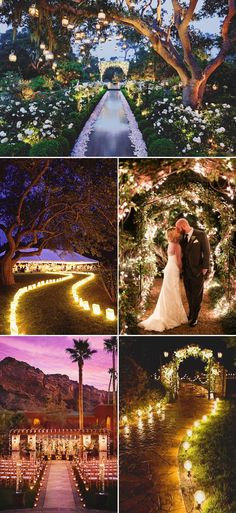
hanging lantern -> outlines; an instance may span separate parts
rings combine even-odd
[[[17,61],[17,57],[14,51],[12,50],[10,54],[9,55],[9,61],[13,63]]]
[[[67,16],[63,16],[63,17],[61,21],[63,27],[67,27],[69,24],[69,20]]]
[[[106,15],[102,9],[101,9],[99,13],[98,14],[98,20],[102,22],[104,22],[105,18],[106,20]]]
[[[46,61],[51,60],[55,59],[54,58],[54,54],[50,51],[48,51],[45,56]]]
[[[41,43],[40,44],[40,48],[41,50],[45,50],[46,46],[43,42]]]
[[[29,8],[28,12],[30,16],[37,18],[39,17],[39,11],[36,6],[36,4],[32,4]]]

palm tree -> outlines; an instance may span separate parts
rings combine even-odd
[[[73,339],[74,344],[74,348],[66,348],[66,350],[70,355],[72,362],[76,362],[78,364],[79,374],[79,379],[78,402],[79,424],[79,429],[83,431],[83,372],[84,360],[87,360],[91,358],[91,356],[97,352],[97,350],[90,350],[89,339],[78,339],[80,340]]]
[[[110,401],[110,391],[112,379],[113,374],[113,370],[114,369],[110,368],[108,369],[108,373],[110,376],[108,388],[108,405]]]
[[[117,338],[113,336],[107,339],[104,339],[104,348],[108,353],[112,353],[112,382],[113,404],[113,437],[114,447],[115,449],[116,441],[116,418],[117,414],[116,407],[116,383],[115,385],[116,377],[116,371],[115,358],[117,350]]]

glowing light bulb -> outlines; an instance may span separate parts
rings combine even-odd
[[[190,443],[187,441],[186,440],[183,444],[183,447],[186,452],[190,447]]]
[[[193,430],[189,429],[187,431],[187,436],[190,437],[192,436],[192,431]]]
[[[205,493],[201,490],[197,490],[194,495],[194,498],[198,506],[201,506],[205,500],[206,498]]]
[[[106,316],[107,320],[114,321],[115,319],[115,314],[114,309],[108,308],[106,310]]]

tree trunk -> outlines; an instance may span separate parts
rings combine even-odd
[[[78,404],[79,422],[79,429],[82,430],[83,430],[83,374],[83,367],[80,363],[79,366],[79,383],[78,400]]]
[[[197,108],[201,107],[203,95],[205,90],[205,84],[203,88],[203,82],[201,78],[201,80],[191,79],[187,84],[183,85],[183,104],[185,107],[189,106],[193,109],[197,109]]]
[[[12,261],[9,257],[7,258],[4,257],[4,259],[0,261],[0,284],[4,286],[10,286],[15,284],[15,281],[13,271],[13,267],[14,265]]]

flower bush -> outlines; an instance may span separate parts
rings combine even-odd
[[[221,104],[209,103],[205,103],[203,110],[194,110],[190,107],[185,107],[182,103],[182,97],[180,93],[179,85],[173,85],[170,90],[167,84],[156,84],[152,82],[136,82],[128,81],[124,92],[136,116],[137,121],[146,141],[148,148],[148,154],[151,156],[175,156],[179,155],[194,156],[208,155],[217,156],[231,155],[235,152],[234,141],[234,128],[236,117],[236,108],[226,103]],[[144,130],[150,128],[149,132]]]
[[[67,155],[72,147],[75,140],[94,107],[104,93],[99,83],[94,84],[84,84],[54,91],[37,93],[33,101],[22,99],[20,95],[10,94],[7,101],[4,95],[0,96],[0,156],[16,155],[16,149],[19,148],[19,143],[24,143],[20,147],[20,154],[29,154],[33,156],[39,156],[46,155],[50,156],[59,155]],[[60,136],[67,140],[69,144],[60,139]]]

